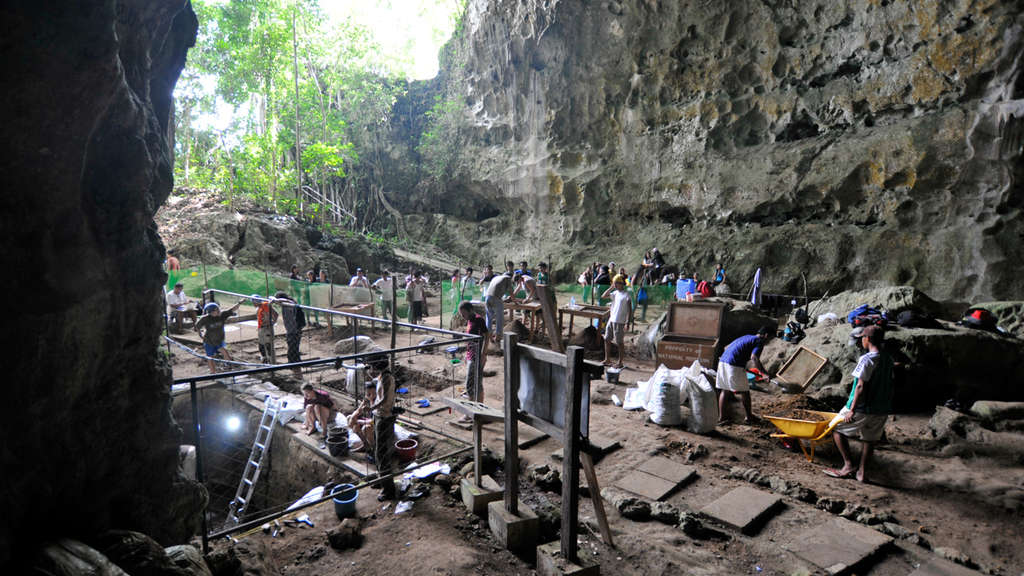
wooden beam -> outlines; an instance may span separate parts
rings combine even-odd
[[[556,325],[555,320],[555,306],[554,291],[546,285],[537,285],[537,291],[540,299],[542,314],[551,344],[551,350],[559,353],[563,352],[563,346],[560,325]]]
[[[520,382],[518,342],[518,337],[514,334],[508,333],[504,335],[505,391],[505,471],[506,475],[504,497],[506,511],[514,515],[518,515],[518,479],[519,471],[518,448],[518,421],[515,416],[518,412],[518,390]]]
[[[516,414],[516,418],[524,423],[545,433],[554,438],[562,438],[564,434],[563,429],[554,424],[523,411],[519,410]]]
[[[583,451],[580,455],[585,476],[586,477],[591,500],[602,536],[603,541],[611,547],[614,547],[612,536],[606,515],[602,496],[601,496],[592,456],[587,452]]]
[[[556,365],[565,368],[567,365],[566,355],[558,352],[525,344],[519,344],[519,352],[522,356]]]
[[[564,452],[562,476],[562,519],[560,548],[562,556],[567,562],[578,563],[577,544],[578,530],[580,448],[582,439],[580,431],[583,383],[583,347],[571,346],[567,351],[566,385],[567,389],[564,416],[565,423],[563,448]]]

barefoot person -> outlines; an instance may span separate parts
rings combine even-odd
[[[764,345],[770,340],[773,334],[770,328],[762,327],[757,334],[743,336],[735,340],[727,346],[718,363],[716,386],[720,391],[719,402],[719,422],[727,422],[725,415],[725,406],[730,394],[740,397],[745,413],[745,422],[756,420],[752,412],[750,394],[746,374],[746,367],[751,361],[761,373],[768,374],[760,360],[760,355]]]
[[[839,469],[825,469],[827,475],[838,478],[847,478],[855,474],[857,481],[865,482],[867,464],[871,457],[875,445],[881,438],[888,415],[891,411],[893,390],[892,381],[893,362],[889,354],[882,350],[884,335],[880,327],[867,326],[860,336],[862,345],[867,351],[860,359],[852,374],[854,380],[852,389],[846,405],[839,414],[842,419],[833,432],[833,438],[843,460],[843,467]],[[862,446],[859,467],[855,469],[850,453],[848,437],[860,438]]]
[[[632,301],[625,287],[625,277],[617,274],[612,281],[612,286],[601,295],[602,299],[612,298],[609,318],[605,331],[605,348],[604,365],[611,365],[611,348],[613,340],[618,350],[618,361],[615,367],[621,369],[623,365],[624,334],[626,325],[632,314]]]
[[[374,452],[374,440],[372,414],[370,408],[375,400],[375,382],[367,379],[364,383],[364,395],[363,399],[352,413],[347,418],[347,422],[350,429],[359,437],[363,444],[360,448],[354,451],[361,451],[371,454]]]
[[[330,396],[327,392],[315,390],[313,386],[307,383],[302,388],[304,399],[304,406],[305,418],[303,430],[311,436],[316,434],[316,425],[318,421],[325,440],[334,407],[334,403]],[[326,445],[322,442],[320,447],[325,449]]]

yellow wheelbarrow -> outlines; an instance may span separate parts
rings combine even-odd
[[[771,434],[772,438],[795,439],[808,462],[813,462],[814,453],[816,445],[828,441],[831,433],[837,424],[842,421],[842,417],[837,413],[807,410],[805,411],[821,416],[823,420],[807,420],[775,416],[766,416],[782,433]],[[803,440],[807,440],[808,448],[804,446]]]

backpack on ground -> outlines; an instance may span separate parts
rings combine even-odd
[[[899,326],[906,328],[941,328],[938,322],[929,314],[917,308],[909,308],[902,311],[897,315],[896,322]]]
[[[864,326],[880,326],[884,328],[887,324],[888,320],[887,314],[883,311],[869,306],[866,304],[857,307],[848,314],[846,322],[855,327]]]
[[[702,280],[697,284],[696,289],[703,297],[710,297],[714,295],[714,291],[712,285],[705,280]]]
[[[997,318],[992,312],[984,308],[970,308],[964,314],[960,324],[967,327],[988,331],[997,332]]]

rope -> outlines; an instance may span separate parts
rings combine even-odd
[[[190,354],[198,358],[233,365],[255,367],[263,367],[274,366],[269,364],[242,362],[210,357],[199,353],[188,347],[168,336],[164,335],[166,340]]]

